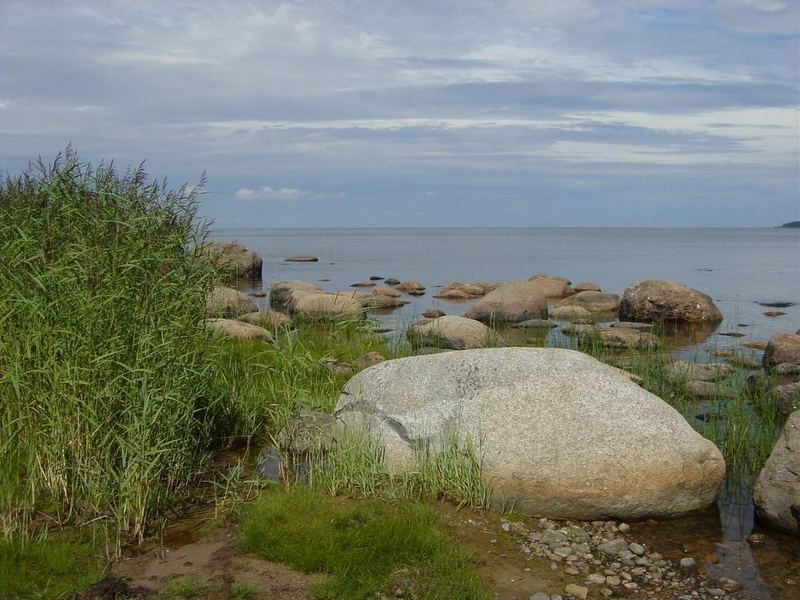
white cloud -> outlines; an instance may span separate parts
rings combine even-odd
[[[346,195],[340,193],[332,194],[286,187],[278,188],[274,188],[265,185],[255,189],[249,188],[241,188],[234,193],[234,197],[238,200],[253,201],[261,200],[266,201],[288,201],[311,200],[328,200],[342,198]]]

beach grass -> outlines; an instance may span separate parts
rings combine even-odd
[[[455,543],[446,523],[432,505],[411,501],[393,503],[377,500],[344,501],[299,487],[273,489],[245,509],[242,536],[244,549],[266,559],[283,562],[303,572],[329,574],[328,579],[314,588],[314,596],[321,599],[365,599],[383,595],[393,595],[399,587],[404,597],[423,599],[482,599],[488,597],[467,556]]]

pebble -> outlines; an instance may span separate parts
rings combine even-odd
[[[629,551],[636,555],[640,556],[644,555],[645,551],[645,547],[637,543],[631,543],[628,547]]]
[[[582,586],[574,584],[569,584],[565,586],[565,593],[570,594],[579,600],[586,600],[589,591],[587,587]]]
[[[529,600],[551,600],[551,599],[550,595],[542,592],[537,592],[535,593],[529,597]]]
[[[687,571],[693,571],[696,567],[696,560],[690,557],[685,557],[680,560],[679,565],[680,569]]]
[[[584,582],[588,585],[599,585],[604,584],[606,580],[605,576],[601,574],[593,573],[588,576]]]

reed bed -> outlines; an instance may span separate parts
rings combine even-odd
[[[204,299],[216,275],[198,255],[206,229],[196,221],[196,189],[167,190],[164,183],[150,181],[143,167],[119,174],[112,164],[92,167],[69,150],[49,165],[39,162],[26,173],[0,183],[0,406],[0,538],[21,540],[31,532],[31,525],[105,523],[116,538],[142,539],[150,523],[202,466],[223,421],[226,396],[220,392],[213,365],[203,356],[208,337],[202,326]]]

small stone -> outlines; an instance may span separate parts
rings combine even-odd
[[[588,576],[584,582],[588,585],[601,585],[605,583],[606,579],[604,575],[597,573],[593,573]]]
[[[717,564],[719,563],[719,559],[717,555],[713,553],[712,553],[705,556],[704,560],[710,564]]]
[[[535,593],[529,597],[529,600],[551,600],[550,595],[542,592],[537,592]]]
[[[573,596],[579,600],[586,600],[589,591],[587,587],[582,586],[574,584],[567,584],[564,589],[565,593],[569,594]]]
[[[628,545],[628,549],[634,554],[640,556],[644,555],[645,551],[645,547],[637,543],[632,543]]]
[[[625,533],[629,531],[630,531],[630,525],[624,522],[619,524],[618,529],[620,532]]]
[[[566,558],[573,554],[574,552],[572,548],[568,546],[560,546],[554,550],[554,553],[562,557]]]
[[[725,592],[723,589],[717,588],[710,588],[707,590],[709,595],[715,597],[721,597],[725,596]]]
[[[616,557],[618,553],[624,550],[628,550],[628,543],[623,539],[619,538],[600,544],[597,549],[599,550],[607,555],[612,557]]]
[[[718,584],[725,590],[729,592],[735,592],[741,589],[741,585],[736,581],[732,579],[726,577],[722,577],[718,579]]]
[[[616,587],[620,585],[621,583],[621,579],[617,576],[607,576],[605,579],[605,583],[610,586],[612,587]]]
[[[566,574],[573,575],[578,575],[580,574],[580,570],[572,566],[565,568],[564,571]]]
[[[758,546],[763,545],[766,541],[766,535],[759,533],[752,533],[747,537],[747,541],[754,546]]]
[[[549,545],[554,545],[562,543],[567,541],[568,537],[565,533],[552,529],[547,529],[542,536],[542,541]]]
[[[689,557],[685,557],[680,560],[679,566],[682,571],[689,572],[695,570],[696,566],[696,562],[694,558]]]

